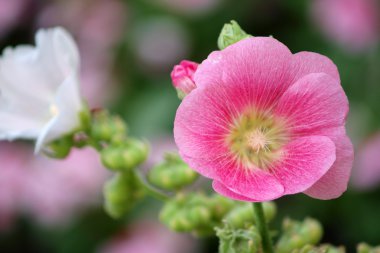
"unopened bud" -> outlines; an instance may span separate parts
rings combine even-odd
[[[50,143],[48,145],[44,150],[44,153],[48,156],[57,159],[63,159],[67,157],[70,152],[71,148],[73,145],[72,135],[68,136],[65,136]]]
[[[176,88],[178,95],[179,98],[182,99],[194,89],[196,88],[196,85],[194,79],[194,74],[198,67],[198,64],[194,62],[186,60],[182,60],[179,65],[176,65],[173,69],[171,73],[172,82],[174,87]]]
[[[128,172],[130,173],[117,174],[106,183],[103,190],[105,201],[104,205],[106,211],[111,217],[115,218],[119,218],[123,216],[130,208],[132,208],[136,201],[140,199],[145,194],[139,183],[136,176],[133,172]]]
[[[240,27],[236,21],[233,20],[229,23],[225,24],[218,38],[218,46],[221,51],[230,45],[231,45],[237,42],[246,38],[252,37],[252,36],[248,34]]]
[[[248,225],[255,224],[253,209],[250,203],[244,203],[240,204],[235,207],[226,215],[225,219],[226,223],[230,224],[232,227],[239,228],[243,228],[247,226]],[[272,202],[267,202],[263,203],[264,214],[267,222],[270,222],[274,217],[276,213],[276,207],[274,203]]]
[[[101,152],[101,159],[103,164],[108,168],[115,171],[127,171],[133,169],[140,164],[146,160],[148,154],[149,148],[147,143],[137,140],[129,139],[121,146],[117,145],[115,146],[111,145],[105,148]]]
[[[210,203],[212,210],[213,215],[215,218],[215,220],[220,221],[234,206],[234,201],[228,198],[226,198],[218,194],[214,194],[211,198]]]
[[[212,214],[207,204],[207,198],[201,195],[191,194],[189,195],[182,195],[178,197],[167,202],[163,208],[160,213],[160,220],[167,226],[172,230],[178,232],[192,232],[199,235],[204,235],[206,231],[212,231],[212,223],[211,225]]]
[[[216,234],[219,239],[219,253],[251,253],[262,252],[261,239],[260,235],[255,227],[251,226],[246,229],[238,229],[230,227],[226,223],[225,226],[221,228],[216,228]]]
[[[93,113],[93,117],[91,127],[91,134],[92,138],[102,142],[112,142],[113,138],[117,137],[120,138],[120,136],[125,136],[127,132],[127,127],[123,120],[118,116],[110,115],[107,111],[101,110],[102,111],[97,111]]]
[[[187,165],[178,155],[174,154],[167,154],[164,161],[151,169],[148,175],[148,179],[151,183],[160,188],[167,190],[178,190],[186,186],[191,184],[198,178],[198,174]]]
[[[282,253],[289,253],[296,249],[300,249],[307,245],[314,245],[318,243],[322,237],[323,231],[320,223],[316,220],[310,218],[306,218],[303,222],[299,222],[288,219],[284,220],[283,227],[284,231],[277,244],[277,252]]]
[[[357,248],[357,252],[360,253],[380,253],[380,246],[374,247],[371,246],[365,243],[360,243]]]

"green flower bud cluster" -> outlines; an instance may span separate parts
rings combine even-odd
[[[360,243],[357,248],[357,252],[360,253],[380,253],[380,246],[374,247],[371,246],[365,243]]]
[[[160,213],[160,220],[168,227],[172,230],[178,232],[191,232],[200,236],[212,235],[214,226],[220,223],[220,217],[223,217],[233,206],[233,201],[224,198],[215,194],[209,197],[198,193],[192,193],[187,195],[179,194],[177,196],[166,203]]]
[[[279,239],[276,245],[276,252],[281,253],[289,253],[295,250],[300,249],[307,245],[315,245],[319,242],[322,237],[323,231],[322,227],[318,221],[310,218],[306,218],[303,222],[294,221],[290,219],[285,219],[283,223],[283,234]]]
[[[147,143],[139,140],[128,137],[127,132],[127,126],[120,117],[112,115],[108,111],[101,110],[93,112],[90,125],[87,131],[87,139],[83,140],[89,145],[91,145],[99,150],[101,160],[104,166],[110,170],[117,173],[105,184],[103,193],[105,200],[104,206],[107,213],[114,218],[120,218],[133,207],[136,202],[144,196],[145,189],[141,182],[136,170],[137,166],[144,162],[147,157],[149,149]]]
[[[301,248],[293,250],[292,253],[345,253],[345,248],[343,247],[336,247],[329,244],[324,244],[317,247],[310,245],[306,245]]]
[[[101,160],[104,165],[109,169],[113,171],[129,171],[135,168],[139,165],[146,160],[148,154],[149,148],[147,143],[134,139],[128,138],[124,143],[120,144],[112,144],[102,149],[101,154]]]
[[[118,116],[112,115],[107,111],[101,110],[93,113],[92,118],[90,133],[91,137],[99,142],[112,143],[116,142],[123,141],[127,133],[127,127],[123,120]]]
[[[198,174],[193,170],[176,154],[169,153],[164,156],[164,161],[158,164],[151,169],[148,175],[149,182],[161,189],[166,190],[172,190],[177,191],[191,184],[198,178]]]
[[[255,224],[252,206],[250,203],[245,203],[231,200],[216,194],[209,196],[197,193],[193,193],[189,194],[177,194],[176,198],[167,201],[160,213],[160,220],[168,227],[172,230],[178,232],[191,232],[194,234],[201,236],[213,235],[215,226],[221,227],[223,223],[229,226],[230,229],[242,229],[247,228]],[[276,205],[272,202],[264,203],[264,214],[267,220],[269,221],[273,219],[276,213]]]
[[[236,206],[226,215],[224,219],[226,223],[230,225],[234,228],[243,228],[248,226],[249,225],[255,224],[255,217],[253,212],[252,203],[237,202]],[[276,206],[273,202],[264,202],[263,205],[265,218],[267,222],[271,221],[275,216],[277,211]]]
[[[261,237],[255,226],[250,226],[245,229],[238,229],[230,227],[227,223],[221,228],[216,228],[216,234],[220,241],[219,246],[219,253],[255,253],[262,252],[261,241]]]
[[[141,185],[135,173],[131,171],[131,172],[118,173],[114,175],[111,179],[107,181],[103,188],[103,192],[105,199],[104,207],[106,211],[111,217],[115,218],[119,218],[122,216],[133,207],[135,202],[144,196],[144,190]]]
[[[231,45],[237,42],[246,38],[252,37],[252,36],[248,34],[240,27],[236,21],[233,20],[229,23],[225,24],[218,38],[218,46],[221,51],[230,45]]]

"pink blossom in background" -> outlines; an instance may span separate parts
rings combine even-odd
[[[196,16],[208,13],[217,8],[223,1],[224,0],[155,0],[156,3],[166,7],[174,11],[185,14],[193,16],[195,15]]]
[[[320,199],[329,199],[338,197],[346,190],[352,165],[353,155],[353,147],[345,132],[345,122],[348,109],[348,100],[340,84],[339,74],[335,65],[327,57],[311,52],[301,52],[293,55],[286,46],[271,37],[255,37],[240,41],[221,51],[214,51],[198,68],[194,77],[197,88],[184,98],[177,111],[174,126],[174,136],[182,158],[194,169],[203,175],[212,179],[214,189],[221,194],[234,199],[246,201],[265,201],[275,199],[285,195],[303,192],[312,197]]]
[[[190,253],[195,252],[196,245],[195,240],[185,235],[172,232],[167,229],[162,225],[158,223],[150,221],[141,221],[131,226],[125,231],[109,241],[104,246],[100,248],[99,253],[151,253]]]
[[[354,168],[351,182],[354,187],[360,190],[369,190],[380,186],[380,133],[378,133],[371,137],[364,143],[360,146],[356,156],[355,164]]]
[[[22,15],[26,8],[29,3],[29,0],[0,0],[0,38],[4,36],[7,33],[15,26],[20,22],[22,21]]]
[[[25,187],[25,199],[26,207],[31,214],[40,222],[47,225],[61,225],[67,222],[84,209],[94,205],[101,205],[101,197],[102,187],[108,175],[106,170],[101,164],[97,152],[89,148],[79,150],[74,148],[66,159],[59,161],[41,156],[36,158],[33,164],[28,183]]]
[[[174,87],[179,91],[185,95],[189,94],[196,86],[193,77],[196,70],[198,66],[198,64],[194,62],[186,60],[182,60],[179,65],[176,65],[171,73],[171,77],[173,84]]]
[[[113,50],[117,43],[121,38],[124,32],[127,12],[124,2],[117,0],[96,0],[89,2],[83,1],[70,0],[66,1],[59,1],[53,2],[45,7],[41,12],[38,22],[38,26],[47,27],[60,25],[67,28],[75,37],[79,46],[81,55],[82,62],[81,69],[82,93],[89,102],[90,107],[101,107],[112,98],[116,94],[112,72],[112,66],[114,58]]]
[[[375,44],[378,42],[380,29],[380,7],[376,0],[314,0],[312,3],[312,15],[316,23],[325,34],[332,40],[337,42],[350,51],[358,51],[371,48]]]
[[[154,19],[147,20],[137,25],[134,32],[131,36],[133,43],[133,48],[139,61],[143,67],[144,70],[162,71],[166,71],[177,62],[181,59],[186,57],[189,51],[189,40],[187,32],[183,26],[174,19],[166,18],[152,18]]]
[[[12,225],[14,220],[23,204],[21,200],[23,198],[24,188],[27,179],[29,175],[28,170],[24,169],[28,166],[28,162],[32,158],[30,154],[32,150],[30,150],[24,146],[19,144],[4,142],[0,142],[0,184],[1,188],[0,193],[0,232],[9,229]]]
[[[68,223],[74,218],[87,208],[101,205],[101,194],[103,185],[108,176],[107,170],[101,166],[97,152],[89,148],[78,150],[73,150],[67,159],[63,160],[55,160],[42,156],[33,156],[33,151],[32,147],[15,143],[1,143],[0,150],[0,157],[1,161],[0,172],[0,183],[1,187],[0,196],[0,230],[4,230],[11,226],[14,218],[21,214],[27,214],[32,219],[42,224],[50,226],[60,226]]]

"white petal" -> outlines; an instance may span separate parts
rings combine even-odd
[[[67,134],[71,132],[80,126],[80,121],[79,114],[83,109],[83,105],[78,88],[78,76],[74,73],[65,80],[65,81],[59,88],[57,91],[55,101],[54,103],[50,105],[50,109],[56,112],[55,117],[51,119],[41,132],[41,133],[37,140],[35,150],[36,153],[39,152],[43,145],[63,135]]]
[[[52,28],[54,29],[38,30],[36,37],[36,47],[28,46],[19,46],[13,49],[9,48],[5,49],[0,59],[0,139],[31,138],[38,138],[40,143],[44,143],[52,137],[56,138],[61,131],[55,130],[51,134],[49,132],[53,125],[52,121],[54,117],[51,111],[51,104],[59,104],[56,100],[61,91],[64,87],[68,86],[67,82],[71,82],[71,85],[76,87],[71,89],[77,92],[71,92],[71,96],[75,93],[75,98],[60,96],[74,104],[63,110],[65,115],[69,115],[68,110],[75,110],[70,114],[75,116],[72,121],[77,121],[77,113],[80,102],[80,98],[78,90],[78,82],[71,79],[77,79],[77,74],[79,71],[79,53],[73,38],[62,28]],[[75,125],[66,123],[61,128]],[[65,130],[70,132],[73,128]]]

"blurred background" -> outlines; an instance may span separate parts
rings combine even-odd
[[[179,101],[170,81],[170,71],[182,58],[200,62],[212,51],[217,49],[216,41],[223,24],[233,19],[239,22],[242,28],[254,36],[272,36],[286,44],[293,52],[312,51],[326,55],[334,61],[339,68],[343,86],[350,100],[348,131],[355,145],[355,164],[348,192],[335,201],[321,201],[309,198],[301,194],[282,198],[276,202],[279,206],[279,214],[274,223],[276,230],[280,229],[282,217],[301,218],[309,216],[319,219],[325,227],[324,242],[347,246],[348,252],[353,252],[357,243],[364,241],[380,245],[380,1],[372,0],[128,0],[0,0],[0,49],[10,46],[33,43],[36,29],[61,25],[72,33],[79,46],[82,59],[81,67],[82,91],[92,108],[106,107],[123,116],[128,122],[131,134],[151,140],[153,153],[145,165],[148,169],[164,150],[175,150],[172,135],[173,120]],[[24,142],[0,143],[0,253],[36,252],[83,253],[89,252],[110,253],[196,253],[217,252],[216,238],[201,239],[172,233],[156,221],[160,203],[148,197],[129,213],[128,217],[120,221],[111,220],[102,209],[102,186],[108,175],[99,162],[96,152],[90,149],[76,150],[65,161],[54,161],[44,157],[33,156],[33,145]]]

